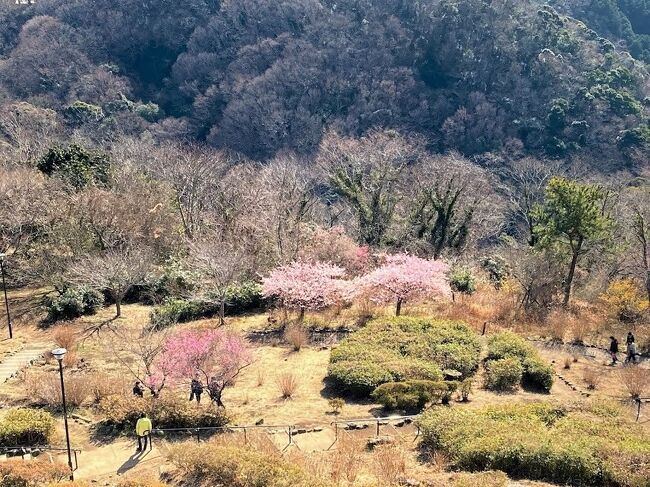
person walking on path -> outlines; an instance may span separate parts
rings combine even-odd
[[[627,355],[625,361],[626,364],[630,362],[635,363],[636,363],[636,342],[632,341],[628,343],[627,348]]]
[[[629,331],[626,338],[626,344],[628,347],[631,343],[635,343],[635,337],[631,331]]]
[[[138,439],[138,447],[136,452],[143,452],[147,447],[147,440],[151,433],[152,427],[152,423],[145,413],[141,413],[140,417],[137,422],[135,428]]]
[[[610,336],[610,345],[609,349],[612,361],[611,365],[615,365],[618,362],[617,355],[619,348],[617,339],[613,336]]]
[[[195,397],[198,405],[199,403],[200,405],[201,397],[201,396],[203,392],[203,385],[196,379],[192,379],[191,386],[191,391],[189,401],[191,402]]]

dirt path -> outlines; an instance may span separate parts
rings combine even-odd
[[[83,450],[79,457],[79,467],[75,474],[75,479],[99,481],[113,479],[119,476],[154,472],[157,477],[159,467],[162,463],[163,457],[159,449],[154,445],[153,449],[140,454],[136,454],[134,441],[119,440],[110,444]],[[60,459],[65,463],[66,459]]]

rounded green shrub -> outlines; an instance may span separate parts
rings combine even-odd
[[[519,360],[514,357],[508,357],[503,359],[491,360],[486,363],[486,388],[496,391],[506,392],[515,390],[522,380],[523,368]]]
[[[412,380],[412,381],[384,383],[378,387],[372,392],[371,397],[388,409],[421,410],[428,402],[436,403],[442,401],[446,396],[451,394],[449,385],[442,381]]]
[[[463,294],[470,295],[476,291],[476,280],[470,269],[462,267],[452,271],[449,277],[449,283],[452,290]]]
[[[428,380],[436,382],[443,379],[441,369],[452,369],[461,372],[461,378],[469,376],[476,372],[479,362],[480,345],[476,334],[464,323],[451,321],[419,319],[403,317],[375,319],[342,342],[330,355],[329,377],[335,387],[342,392],[366,397],[378,386],[387,382],[399,382],[411,380]]]
[[[463,408],[434,408],[427,411],[418,422],[424,446],[444,453],[448,458],[452,468],[472,471],[501,470],[516,478],[547,481],[562,485],[599,485],[617,487],[646,486],[650,473],[650,437],[647,432],[623,417],[602,417],[592,414],[587,410],[569,412],[546,403],[490,406],[475,410]]]
[[[55,422],[51,414],[45,411],[25,408],[20,408],[9,410],[0,417],[0,446],[30,446],[47,444],[54,430]]]
[[[529,357],[523,361],[523,369],[522,384],[526,387],[549,392],[553,383],[553,370],[551,366],[539,358],[537,357]]]
[[[533,346],[520,336],[512,332],[504,331],[490,337],[488,341],[488,351],[487,360],[501,359],[513,356],[522,361],[531,356],[535,356],[537,353]]]
[[[47,322],[52,323],[61,320],[69,320],[77,318],[81,316],[95,314],[104,303],[103,295],[97,291],[86,287],[69,287],[61,294],[55,297],[51,298],[46,302],[47,316]]]

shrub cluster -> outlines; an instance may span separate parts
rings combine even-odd
[[[69,320],[77,318],[81,316],[95,314],[100,307],[104,304],[104,299],[101,293],[90,288],[84,287],[69,287],[60,294],[54,297],[48,298],[46,303],[47,317],[46,319],[48,323],[53,323],[60,320]]]
[[[371,397],[376,401],[388,409],[419,410],[429,403],[448,402],[452,394],[458,387],[458,383],[454,381],[409,380],[402,382],[392,382],[383,384],[379,386],[372,392]]]
[[[177,324],[214,316],[220,312],[220,305],[218,300],[203,299],[195,299],[191,300],[169,297],[160,305],[155,307],[150,314],[150,324],[155,329],[162,329]],[[238,285],[230,286],[226,291],[225,314],[230,315],[235,315],[262,308],[264,304],[260,284],[253,282],[246,282]]]
[[[0,417],[0,446],[30,446],[47,444],[53,432],[55,423],[53,417],[46,411],[32,409],[20,408],[18,409],[10,409]]]
[[[519,383],[528,388],[549,392],[553,383],[553,368],[543,360],[535,348],[523,338],[514,333],[505,331],[492,336],[488,342],[488,353],[484,363],[486,371],[486,387],[493,390],[504,391],[513,390]]]
[[[564,485],[645,486],[650,476],[650,436],[640,428],[616,415],[611,408],[605,409],[606,414],[599,414],[597,410],[568,412],[547,404],[537,404],[492,406],[477,410],[453,408],[436,408],[425,413],[419,423],[424,445],[447,455],[453,467],[473,471],[492,469],[502,470],[513,477],[547,481]]]
[[[375,388],[384,383],[411,380],[441,381],[443,377],[441,369],[451,369],[460,372],[462,378],[472,375],[478,368],[480,348],[477,336],[468,326],[461,322],[421,319],[401,317],[375,319],[342,342],[331,354],[329,370],[329,377],[340,391],[360,396],[368,396]]]
[[[102,414],[105,418],[100,427],[107,433],[111,430],[115,432],[132,432],[140,414],[145,412],[152,421],[154,428],[181,428],[204,427],[220,427],[226,425],[229,419],[224,411],[208,404],[197,407],[185,399],[176,396],[163,394],[161,397],[140,399],[122,395],[112,395],[101,400],[99,407]]]
[[[60,463],[52,463],[48,461],[39,459],[31,462],[26,462],[22,460],[11,460],[0,463],[0,487],[32,487],[46,485],[51,482],[57,484],[61,481],[69,477],[70,471],[67,465]]]
[[[220,485],[232,487],[256,487],[260,486],[269,487],[324,487],[323,483],[308,474],[298,466],[277,455],[269,455],[251,448],[245,448],[215,444],[200,446],[194,443],[183,443],[171,447],[169,454],[170,461],[177,467],[188,484],[197,485]]]

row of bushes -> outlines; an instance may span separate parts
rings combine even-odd
[[[340,392],[367,397],[380,385],[389,382],[402,382],[408,380],[424,380],[438,382],[443,379],[442,369],[449,369],[459,372],[461,379],[470,376],[476,372],[479,363],[480,345],[477,336],[468,326],[461,322],[400,317],[375,319],[342,342],[331,354],[328,375],[333,384]]]
[[[53,417],[46,411],[22,408],[11,409],[2,414],[0,418],[0,446],[26,446],[43,445],[48,443],[54,430],[55,423]]]
[[[229,418],[223,409],[207,404],[197,407],[185,398],[180,398],[171,394],[163,394],[158,398],[134,398],[122,395],[113,395],[102,399],[99,405],[99,409],[104,419],[100,425],[102,433],[131,433],[141,413],[146,413],[151,420],[155,428],[182,428],[205,427],[222,427],[228,423]]]
[[[510,391],[516,389],[520,384],[530,389],[547,392],[551,389],[553,382],[553,368],[543,360],[535,348],[523,338],[513,332],[501,332],[491,337],[488,341],[488,353],[484,363],[486,374],[486,387],[491,390],[504,391]]]
[[[544,403],[540,404],[493,406],[477,410],[454,408],[436,408],[426,412],[419,422],[424,446],[445,454],[454,468],[472,471],[491,469],[501,470],[514,477],[548,481],[561,484],[639,487],[648,485],[650,477],[650,435],[634,424],[612,413],[613,408],[592,408],[588,411],[568,411]]]
[[[162,329],[176,324],[218,315],[220,311],[220,302],[216,299],[196,299],[192,300],[173,298],[167,298],[164,303],[154,308],[150,315],[150,324],[155,329]],[[226,290],[225,311],[226,315],[235,315],[262,308],[264,307],[264,299],[261,293],[261,286],[253,281],[230,287]]]
[[[278,455],[269,455],[251,448],[243,448],[216,444],[212,445],[197,445],[193,443],[187,443],[172,446],[169,455],[169,460],[179,469],[187,485],[221,485],[231,487],[255,487],[259,486],[270,487],[325,487],[324,483],[309,475],[301,468]]]
[[[462,382],[454,381],[444,381],[412,380],[401,382],[392,382],[383,384],[379,386],[372,392],[371,397],[376,401],[388,409],[400,409],[409,411],[420,410],[426,405],[440,403],[447,404],[451,399],[453,393],[459,390],[463,398],[466,399],[471,389],[471,379],[469,378]]]

